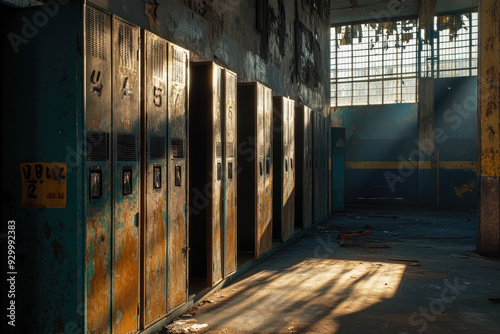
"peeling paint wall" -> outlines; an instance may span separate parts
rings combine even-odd
[[[294,1],[278,0],[143,0],[130,0],[126,1],[110,0],[93,0],[90,1],[131,22],[191,51],[192,61],[211,60],[237,73],[239,81],[259,81],[272,89],[274,95],[285,95],[326,115],[329,111],[330,92],[329,81],[329,1],[323,0]]]

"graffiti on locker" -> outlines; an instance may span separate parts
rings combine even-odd
[[[66,177],[67,169],[66,163],[20,163],[22,182],[22,207],[55,208],[66,208]]]

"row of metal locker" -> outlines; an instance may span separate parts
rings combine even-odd
[[[84,248],[84,324],[87,333],[132,333],[148,327],[187,302],[191,296],[222,281],[243,265],[272,249],[273,244],[284,242],[296,232],[325,217],[327,213],[327,157],[326,118],[286,97],[273,96],[271,89],[259,83],[238,83],[236,74],[212,62],[190,62],[190,52],[93,6],[75,4],[61,9],[64,13],[55,18],[68,26],[81,24],[76,37],[82,36],[83,50],[74,47],[74,40],[58,28],[60,51],[35,40],[26,46],[35,53],[47,49],[48,61],[57,64],[59,73],[75,71],[78,79],[68,96],[76,100],[76,112],[54,111],[59,116],[57,133],[47,126],[44,137],[53,141],[54,148],[43,146],[48,139],[41,140],[39,146],[24,147],[23,143],[11,142],[24,149],[11,154],[23,162],[29,159],[62,160],[58,146],[64,135],[70,146],[82,139],[82,163],[72,170],[68,169],[68,199],[66,208],[45,215],[59,220],[81,219]],[[7,104],[22,115],[36,114],[40,105],[58,103],[70,108],[72,102],[53,90],[53,98],[41,97],[40,101]],[[71,269],[60,267],[52,270],[62,277]],[[66,237],[60,243],[71,250],[72,237]],[[11,59],[21,65],[25,55]],[[49,83],[39,91],[52,89]],[[67,254],[78,254],[76,248]],[[66,59],[75,52],[75,59]]]
[[[188,295],[213,286],[236,271],[240,254],[240,265],[246,259],[257,258],[272,248],[273,242],[282,242],[291,237],[295,230],[307,227],[313,220],[314,213],[319,217],[326,216],[326,197],[320,184],[326,182],[326,123],[324,118],[307,107],[296,108],[294,101],[285,97],[273,97],[270,89],[258,83],[238,83],[236,74],[213,63],[189,63],[189,52],[152,34],[88,6],[86,16],[86,136],[86,160],[89,190],[86,214],[87,270],[93,273],[87,282],[87,328],[89,332],[106,332],[109,322],[114,333],[128,333],[149,325],[188,300]],[[102,320],[105,314],[111,315],[107,322]]]

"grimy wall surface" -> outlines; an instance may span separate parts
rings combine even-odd
[[[329,110],[330,93],[329,82],[329,26],[329,1],[322,0],[176,0],[92,0],[91,2],[131,22],[191,51],[191,61],[211,60],[237,73],[239,81],[259,81],[273,90],[273,94],[289,96],[294,100],[326,115]]]

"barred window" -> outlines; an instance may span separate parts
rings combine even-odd
[[[416,102],[417,84],[417,60],[418,32],[416,19],[400,21],[341,26],[331,28],[331,88],[332,106],[366,105],[375,104],[407,103]]]
[[[331,27],[331,106],[368,105],[417,102],[417,80],[418,76],[439,78],[477,75],[478,53],[478,12],[468,12],[457,14],[436,16],[430,32],[418,27],[418,20],[402,20],[390,22],[357,24]]]

